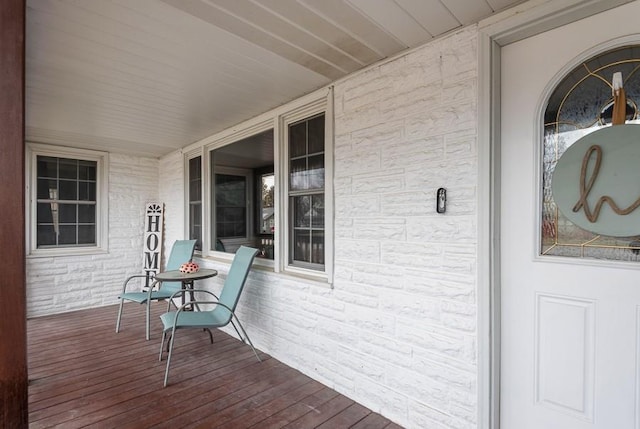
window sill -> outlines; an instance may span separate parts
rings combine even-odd
[[[285,279],[290,279],[292,278],[304,280],[309,284],[316,286],[333,289],[333,283],[330,282],[325,272],[314,272],[310,270],[302,269],[294,267],[287,267],[283,272],[275,272],[273,260],[261,258],[255,258],[253,268],[258,270]],[[218,255],[210,255],[206,256],[198,255],[196,257],[205,262],[226,263],[230,264],[234,255],[218,252]]]
[[[26,259],[37,258],[67,257],[76,256],[86,256],[108,254],[108,250],[101,248],[67,248],[45,249],[40,249],[31,251],[30,253],[26,255]]]

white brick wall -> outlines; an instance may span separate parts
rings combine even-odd
[[[109,254],[81,256],[68,256],[41,258],[27,258],[26,270],[27,276],[27,311],[29,317],[58,313],[84,308],[116,304],[125,276],[142,272],[142,246],[144,213],[145,203],[158,200],[158,160],[110,153],[109,174]]]
[[[471,27],[433,42],[419,50],[335,83],[335,288],[301,279],[253,269],[239,311],[257,347],[408,428],[474,428],[477,422],[476,305],[477,224],[476,195],[477,166],[476,125],[477,84],[476,29]],[[183,197],[183,161],[180,152],[161,160],[161,198],[169,204],[166,212],[178,211]],[[208,259],[202,265],[220,270],[220,275],[204,285],[214,289],[219,288],[229,266]],[[447,187],[448,203],[445,215],[435,214],[435,194],[438,187]],[[181,215],[167,219],[167,243],[183,235],[183,224],[172,223]]]

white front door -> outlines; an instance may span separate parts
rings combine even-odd
[[[578,59],[612,41],[627,36],[626,41],[640,43],[640,2],[637,1],[504,47],[502,51],[501,112],[501,365],[501,429],[565,429],[586,428],[611,429],[640,428],[639,384],[640,292],[640,264],[599,262],[557,257],[539,256],[537,222],[540,215],[538,196],[540,134],[543,97],[557,78],[579,64]],[[639,184],[631,185],[640,196]]]

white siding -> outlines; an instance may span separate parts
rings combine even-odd
[[[476,27],[471,27],[431,43],[414,52],[338,82],[335,86],[335,288],[293,277],[253,269],[238,310],[258,348],[406,427],[422,428],[469,428],[477,425],[476,299],[477,233],[476,185],[477,177],[476,115],[477,83]],[[183,155],[176,153],[162,159],[161,198],[167,203],[167,244],[182,235],[183,225],[173,223],[182,217],[169,215],[183,202]],[[201,264],[220,270],[220,275],[204,284],[216,290],[224,279],[228,266],[208,259]],[[448,188],[447,214],[435,214],[435,194],[438,187]]]
[[[27,311],[29,317],[58,313],[85,308],[116,304],[123,282],[127,275],[142,273],[142,248],[144,209],[147,202],[158,201],[158,160],[111,153],[110,157],[109,174],[109,253],[85,256],[36,257],[26,259],[27,287]]]

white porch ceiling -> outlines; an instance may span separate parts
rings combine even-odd
[[[484,18],[519,3],[523,0],[27,0],[26,104],[26,136],[28,141],[44,142],[158,157],[253,117],[375,62],[426,42],[442,34]]]

